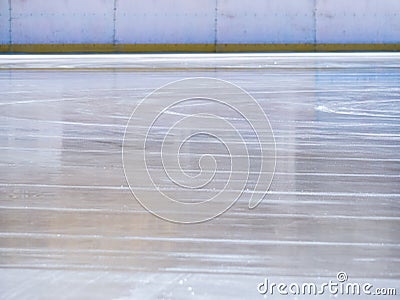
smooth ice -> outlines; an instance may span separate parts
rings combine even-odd
[[[0,61],[0,299],[264,299],[257,291],[257,286],[267,276],[270,280],[300,283],[335,279],[338,272],[345,271],[353,282],[372,282],[378,287],[395,287],[400,294],[400,55],[396,53],[345,53],[341,54],[291,54],[95,55],[1,55]],[[249,210],[245,199],[241,199],[224,214],[208,222],[191,225],[176,224],[159,219],[146,211],[132,196],[124,176],[121,154],[125,127],[134,108],[148,93],[172,81],[190,77],[212,77],[230,81],[246,90],[257,100],[270,120],[276,143],[277,159],[276,172],[268,195],[256,209]],[[209,140],[199,141],[193,149],[205,152],[211,147]],[[193,147],[185,151],[188,165],[196,167],[191,160]],[[192,107],[170,113],[186,115]],[[205,194],[201,191],[185,194],[189,198]],[[267,299],[295,299],[290,296],[274,296]],[[335,298],[327,293],[321,299]]]

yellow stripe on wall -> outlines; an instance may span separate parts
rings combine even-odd
[[[206,53],[221,52],[325,52],[348,51],[400,51],[400,43],[394,43],[392,44],[215,44],[122,44],[30,44],[0,44],[0,52],[5,53],[139,53],[162,52],[202,52]]]

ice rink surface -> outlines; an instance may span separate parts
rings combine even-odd
[[[256,286],[266,278],[277,282],[296,283],[333,281],[339,271],[346,272],[350,282],[369,282],[380,288],[397,288],[397,295],[385,299],[396,299],[400,293],[400,55],[396,53],[354,54],[257,54],[139,55],[24,55],[0,55],[0,299],[263,299]],[[248,210],[246,199],[241,199],[226,213],[208,222],[191,225],[174,224],[151,215],[133,198],[124,176],[121,155],[125,127],[134,108],[147,94],[169,82],[188,77],[212,77],[229,81],[243,88],[255,98],[268,116],[275,135],[277,159],[276,171],[268,196],[255,210]],[[309,299],[310,296],[279,296],[274,294],[267,299]],[[210,145],[206,140],[197,144],[196,150],[207,152]],[[353,298],[325,293],[315,299]],[[361,300],[366,296],[353,296]]]

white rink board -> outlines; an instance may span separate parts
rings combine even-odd
[[[117,43],[214,43],[215,19],[215,0],[191,1],[180,0],[158,1],[154,0],[150,1],[142,0],[135,1],[135,6],[131,0],[121,0],[116,2],[116,21],[115,26]]]
[[[49,1],[44,5],[42,0],[32,0],[28,1],[12,1],[12,43],[19,44],[50,43],[48,44],[61,43],[113,43],[113,5],[112,1],[98,0],[87,0],[83,2],[79,0],[55,1]]]
[[[318,43],[395,43],[400,41],[400,1],[396,0],[387,0],[383,1],[369,0],[354,0],[350,1],[344,0],[317,0],[317,34],[316,38]]]
[[[45,6],[41,0],[20,1],[13,0],[1,2],[0,31],[0,44],[80,44],[98,43],[113,44],[180,44],[267,43],[287,44],[359,43],[400,43],[400,0],[356,0],[352,1],[336,0],[273,0],[269,1],[211,0],[198,1],[194,0],[153,0],[149,1],[141,0],[134,1],[124,0],[113,1],[97,0],[80,1],[76,0],[62,0],[49,1]]]
[[[9,3],[6,1],[1,1],[0,4],[0,44],[5,44],[9,43],[10,36],[9,31],[10,30],[9,23]]]
[[[314,43],[315,33],[313,14],[314,0],[301,0],[297,1],[285,0],[273,0],[269,1],[259,0],[244,2],[240,0],[224,0],[219,2],[218,13],[217,43],[252,43]]]

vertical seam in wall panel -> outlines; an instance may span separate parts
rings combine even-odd
[[[9,44],[11,48],[12,42],[12,26],[11,28],[12,24],[12,11],[11,0],[8,0],[9,8]]]
[[[314,0],[313,17],[313,37],[314,51],[316,51],[317,47],[317,1],[319,0]]]
[[[116,43],[116,1],[118,0],[114,0],[113,3],[113,33],[112,42],[114,46]]]
[[[215,0],[215,10],[214,27],[214,52],[217,52],[217,47],[218,39],[217,41],[218,29],[218,0]]]

